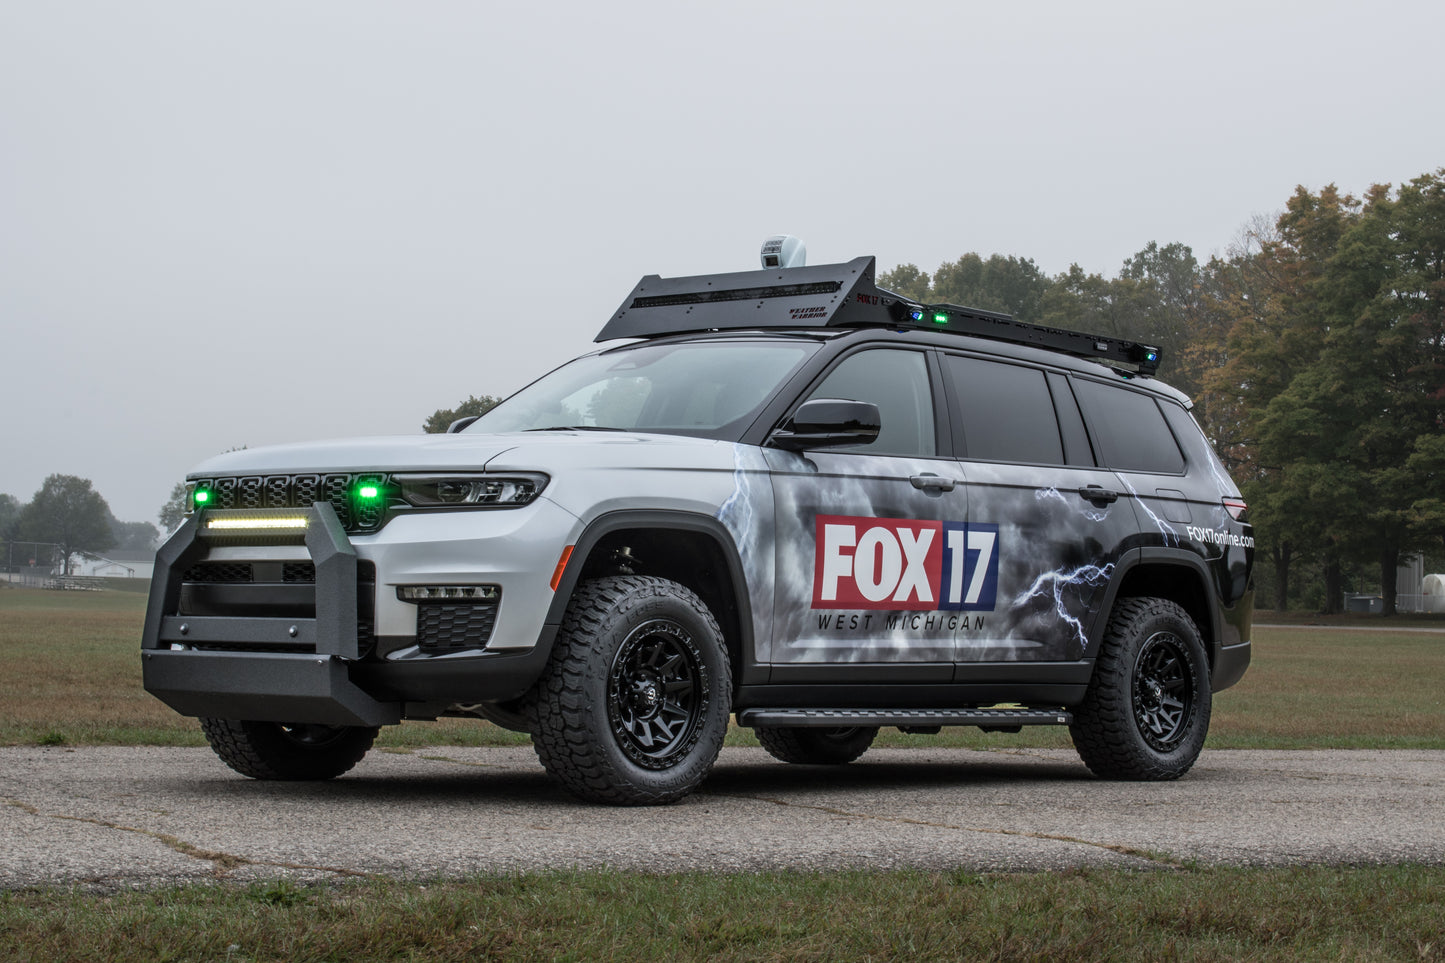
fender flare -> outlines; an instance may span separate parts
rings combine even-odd
[[[556,589],[543,626],[543,636],[550,644],[562,622],[566,607],[580,580],[584,563],[602,540],[614,532],[631,529],[667,530],[682,531],[706,536],[720,549],[733,587],[733,600],[737,610],[741,671],[751,665],[754,639],[751,600],[744,568],[731,534],[719,519],[700,513],[665,510],[620,510],[602,515],[588,523],[576,540]]]
[[[1209,623],[1198,627],[1206,635],[1205,643],[1212,668],[1219,654],[1221,634],[1220,613],[1217,606],[1208,602],[1214,596],[1211,589],[1212,577],[1207,561],[1196,552],[1181,548],[1153,546],[1131,550],[1117,563],[1114,578],[1110,581],[1104,601],[1097,613],[1089,635],[1091,652],[1096,653],[1117,600],[1120,587],[1134,570],[1147,565],[1156,565],[1188,569],[1196,582],[1202,598],[1206,600],[1205,615]]]

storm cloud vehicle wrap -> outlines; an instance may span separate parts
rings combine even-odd
[[[767,663],[1073,661],[1092,657],[1090,633],[1105,590],[1123,562],[1147,547],[1186,551],[1210,568],[1223,594],[1236,600],[1244,593],[1237,574],[1248,570],[1252,543],[1219,505],[1201,506],[1207,527],[1170,522],[1165,514],[1194,517],[1186,501],[1164,502],[1131,494],[1106,504],[1078,495],[1081,480],[1096,481],[1097,471],[1065,480],[1036,468],[1033,487],[1019,467],[919,460],[908,464],[860,455],[803,455],[738,447],[737,490],[718,514],[737,540],[753,596],[758,658]],[[901,472],[952,472],[960,481],[952,493],[912,498],[907,509],[899,505]],[[771,506],[772,525],[757,524]],[[1111,473],[1116,490],[1129,488]]]

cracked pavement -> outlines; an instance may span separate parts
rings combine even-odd
[[[580,804],[550,782],[529,748],[446,748],[372,752],[352,773],[329,783],[256,782],[234,774],[207,749],[148,747],[0,747],[0,888],[70,885],[106,890],[200,881],[290,878],[302,881],[377,875],[416,879],[564,867],[609,867],[661,872],[862,867],[1023,871],[1087,866],[1170,867],[1186,864],[1445,863],[1445,751],[1211,751],[1178,783],[1137,784],[1096,781],[1069,750],[874,749],[853,765],[837,768],[790,766],[773,761],[762,749],[726,749],[703,789],[673,807],[622,809]]]

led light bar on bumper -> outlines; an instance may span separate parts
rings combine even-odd
[[[201,537],[211,539],[221,538],[232,539],[262,538],[271,539],[280,537],[300,539],[304,538],[309,522],[309,514],[293,509],[258,509],[254,510],[216,510],[206,512],[202,518],[199,531]]]
[[[391,477],[396,492],[408,505],[419,508],[502,508],[521,507],[533,501],[547,485],[548,476],[538,473],[522,473],[503,475],[458,473],[430,474],[398,474]]]

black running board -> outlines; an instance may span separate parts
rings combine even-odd
[[[883,726],[917,727],[950,726],[1013,727],[1028,725],[1068,725],[1073,721],[1071,712],[1057,709],[1046,710],[1010,708],[935,709],[820,709],[749,708],[737,712],[738,725],[745,727],[816,727]]]

